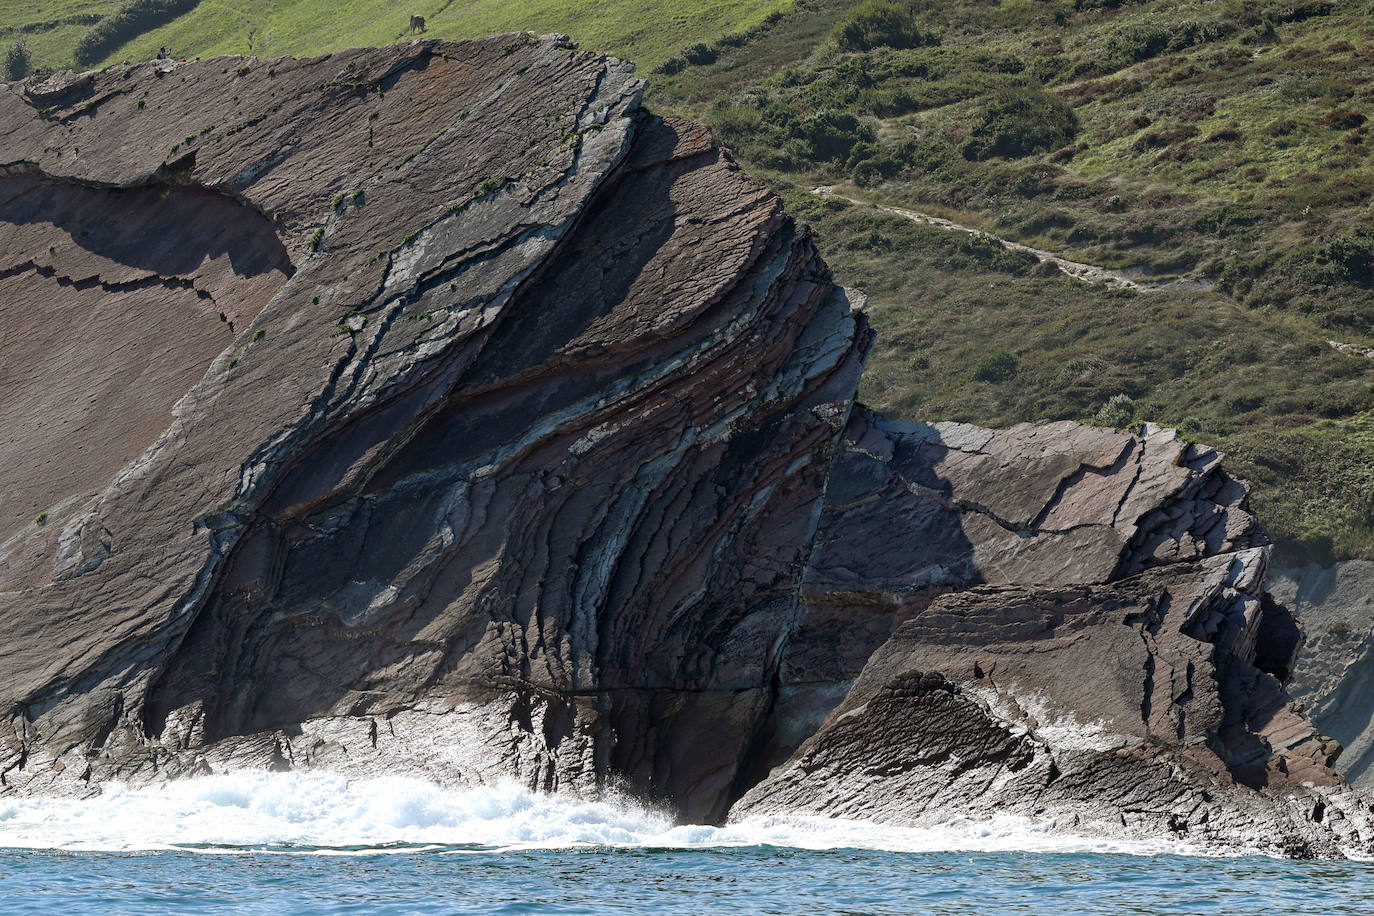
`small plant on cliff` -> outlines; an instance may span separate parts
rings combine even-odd
[[[1126,428],[1132,424],[1135,418],[1136,407],[1132,398],[1123,393],[1118,393],[1110,398],[1098,411],[1094,417],[1094,422],[1101,425],[1121,429]]]
[[[35,519],[35,523],[40,526],[45,525],[49,517],[47,512],[43,512],[38,515]]]
[[[6,49],[5,55],[3,76],[5,81],[9,82],[21,80],[28,76],[32,68],[32,58],[26,40],[21,38]]]
[[[974,372],[974,378],[979,381],[998,382],[1006,380],[1015,376],[1019,368],[1019,361],[1015,355],[1004,349],[1000,349],[991,353],[980,361],[977,365]]]
[[[324,232],[323,227],[316,229],[309,240],[309,247],[311,252],[318,252],[321,246]]]

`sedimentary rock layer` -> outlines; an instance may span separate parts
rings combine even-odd
[[[859,408],[851,419],[836,466],[806,586],[806,612],[786,651],[765,759],[773,768],[732,810],[732,818],[790,810],[922,825],[1012,813],[1077,831],[1145,836],[1170,835],[1211,845],[1325,853],[1364,848],[1371,838],[1368,799],[1347,789],[1329,765],[1341,748],[1314,728],[1284,691],[1303,641],[1295,618],[1263,590],[1269,551],[1244,505],[1246,487],[1220,473],[1218,453],[1151,426],[1139,435],[1069,424],[1031,424],[997,432],[960,424],[894,423]]]
[[[1339,740],[1346,749],[1335,766],[1352,784],[1367,788],[1374,784],[1374,646],[1374,562],[1353,559],[1326,567],[1314,564],[1277,570],[1271,576],[1273,594],[1300,615],[1308,639],[1289,690],[1303,704],[1315,724],[1324,732]]]
[[[1283,692],[1303,640],[1295,619],[1263,590],[1268,548],[1216,453],[1150,426],[1140,435],[1054,422],[995,432],[960,424],[894,423],[852,404],[870,333],[851,295],[836,286],[807,234],[697,126],[645,113],[630,65],[575,49],[565,38],[510,35],[473,43],[420,42],[304,60],[153,63],[15,84],[0,91],[0,490],[0,792],[87,792],[107,778],[144,782],[241,767],[325,767],[353,774],[410,772],[452,783],[514,778],[547,791],[631,790],[697,820],[796,810],[922,823],[1003,811],[1079,826],[1320,852],[1370,848],[1369,805],[1329,767],[1337,752]]]
[[[6,515],[0,694],[8,710],[2,765],[6,786],[61,788],[68,781],[164,776],[245,762],[323,761],[339,754],[466,779],[512,775],[546,788],[592,788],[613,777],[699,817],[720,816],[769,697],[827,479],[830,449],[845,422],[869,334],[802,231],[695,126],[656,120],[638,110],[640,86],[626,63],[518,34],[462,45],[430,42],[302,60],[147,64],[12,86],[1,94],[7,267],[34,303],[110,319],[134,344],[85,351],[54,340],[70,385],[21,372],[5,391],[11,429],[37,432],[9,437],[2,465],[16,467],[26,500]],[[43,398],[111,387],[138,407],[131,425],[121,403],[72,401],[72,417],[97,416],[79,429]],[[67,447],[64,434],[99,457],[53,475],[36,456]],[[6,310],[6,347],[34,356],[28,327]],[[74,330],[41,311],[23,319],[55,339]],[[107,292],[96,299],[57,299],[53,285]],[[152,292],[126,305],[108,292],[132,283]],[[125,378],[142,364],[156,366],[157,385]]]

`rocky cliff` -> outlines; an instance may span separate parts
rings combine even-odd
[[[1369,801],[1346,787],[1330,766],[1341,746],[1319,732],[1284,691],[1304,642],[1297,620],[1265,591],[1268,549],[1244,503],[1247,488],[1223,474],[1218,453],[1148,424],[1139,436],[1061,422],[994,431],[958,424],[899,423],[855,408],[836,464],[805,589],[803,620],[784,654],[783,680],[773,722],[772,770],[733,809],[732,816],[787,810],[930,824],[1011,812],[1073,830],[1176,836],[1208,845],[1277,846],[1298,855],[1364,847],[1370,840]]]
[[[550,38],[510,35],[474,43],[421,42],[305,60],[152,63],[12,85],[0,91],[0,387],[5,437],[0,448],[0,792],[83,792],[110,778],[146,782],[243,766],[405,772],[465,783],[511,778],[551,791],[631,790],[697,820],[796,809],[921,823],[1003,810],[1074,826],[1318,852],[1370,848],[1369,805],[1328,766],[1336,752],[1283,693],[1302,640],[1294,618],[1264,592],[1266,547],[1217,454],[1154,428],[1141,435],[1052,423],[1008,430],[889,422],[852,404],[870,334],[855,296],[837,287],[806,233],[698,127],[645,113],[631,66]]]
[[[1374,682],[1374,567],[1374,561],[1351,560],[1324,567],[1315,564],[1276,570],[1271,578],[1272,593],[1300,615],[1308,640],[1289,689],[1306,707],[1315,725],[1340,741],[1345,749],[1335,766],[1352,784],[1366,788],[1374,784]]]

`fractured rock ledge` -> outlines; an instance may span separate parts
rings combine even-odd
[[[1117,836],[1171,836],[1212,847],[1277,849],[1292,854],[1335,854],[1366,849],[1372,837],[1369,798],[1350,790],[1330,766],[1341,747],[1314,727],[1284,691],[1303,643],[1297,620],[1264,590],[1269,551],[1244,503],[1247,488],[1221,473],[1218,453],[1148,424],[1140,436],[1066,423],[1025,424],[1003,432],[950,423],[899,423],[856,407],[836,463],[806,589],[805,614],[786,651],[760,779],[731,811],[732,819],[788,810],[926,826],[1012,813],[1074,831]]]
[[[1339,747],[1318,733],[1283,691],[1303,641],[1294,617],[1265,593],[1265,541],[1216,453],[1150,427],[1141,436],[1059,422],[1008,429],[888,421],[852,403],[871,334],[853,295],[837,287],[807,234],[697,126],[645,113],[632,67],[550,36],[509,35],[467,44],[427,41],[303,60],[152,63],[0,87],[0,295],[0,390],[6,436],[0,454],[0,676],[0,793],[90,792],[109,778],[143,783],[241,767],[323,767],[351,774],[407,772],[461,784],[515,778],[538,789],[583,792],[624,787],[697,821],[796,810],[922,823],[1004,810],[1057,821],[1317,853],[1371,849],[1370,805],[1330,768]]]

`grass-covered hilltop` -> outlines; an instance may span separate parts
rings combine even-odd
[[[15,0],[0,10],[1,63],[54,68],[149,58],[164,44],[179,58],[231,53],[304,55],[403,39],[411,13],[426,16],[429,36],[458,38],[519,29],[569,32],[584,44],[640,61],[653,108],[705,119],[748,170],[771,183],[815,232],[840,281],[867,290],[879,336],[862,394],[867,403],[897,414],[1000,425],[1041,418],[1092,420],[1122,426],[1150,419],[1225,449],[1231,469],[1255,483],[1254,507],[1269,531],[1314,560],[1374,555],[1374,349],[1374,140],[1374,3],[1348,0],[1152,0],[1009,0],[1002,2],[556,0],[394,3],[365,0]],[[1113,272],[1110,283],[1085,282],[991,239],[918,222],[912,215],[928,214]]]

